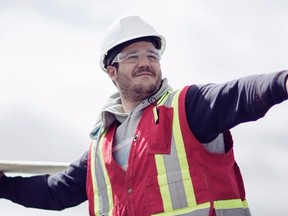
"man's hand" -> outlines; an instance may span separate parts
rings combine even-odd
[[[0,173],[0,180],[4,175],[4,174],[1,170]]]
[[[288,75],[286,78],[286,91],[288,95]]]

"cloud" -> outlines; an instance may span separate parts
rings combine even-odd
[[[0,93],[0,130],[1,148],[9,152],[9,155],[0,154],[13,159],[20,159],[75,160],[86,150],[90,140],[88,136],[99,110],[108,96],[116,90],[113,84],[99,66],[99,43],[106,27],[117,17],[127,14],[139,14],[152,23],[167,39],[167,47],[162,62],[162,71],[174,88],[193,83],[222,82],[252,73],[266,73],[287,68],[287,51],[288,26],[284,21],[288,19],[286,10],[288,1],[244,1],[238,2],[225,0],[213,1],[204,1],[184,0],[179,2],[150,0],[146,1],[85,0],[81,1],[71,0],[0,0]],[[242,125],[232,129],[235,142],[235,153],[244,177],[251,208],[255,215],[271,215],[276,212],[280,216],[285,210],[285,197],[287,177],[287,158],[287,126],[285,118],[287,111],[287,102],[273,108],[265,117],[259,121]],[[17,211],[33,213],[17,206],[1,202],[1,210],[7,208],[6,215],[12,215]],[[77,215],[88,213],[85,207],[77,214],[78,208],[74,210],[47,214],[68,215]],[[267,196],[277,199],[277,204],[271,203]],[[35,210],[35,215],[43,215],[47,212]]]

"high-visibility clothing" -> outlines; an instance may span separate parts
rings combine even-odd
[[[185,98],[188,87],[181,90],[167,93],[160,98],[157,104],[149,106],[145,109],[136,130],[130,152],[127,171],[125,172],[113,159],[112,150],[113,138],[117,127],[117,123],[101,133],[99,139],[93,142],[91,146],[88,163],[87,190],[90,216],[103,215],[121,215],[146,216],[150,215],[165,216],[179,215],[192,216],[251,216],[245,198],[245,191],[240,171],[234,159],[233,148],[233,142],[229,131],[224,133],[225,146],[227,151],[223,154],[209,152],[194,136],[189,127],[187,120],[189,113],[185,113]]]

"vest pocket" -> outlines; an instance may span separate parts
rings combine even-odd
[[[153,115],[154,119],[151,122],[150,130],[151,132],[148,141],[149,144],[147,153],[150,154],[169,154],[170,152],[172,137],[172,130],[173,112],[173,108],[164,106],[157,106],[153,108]]]

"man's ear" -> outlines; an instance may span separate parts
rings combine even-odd
[[[116,67],[112,66],[108,66],[107,68],[107,72],[112,81],[114,81],[116,78],[117,71]]]

